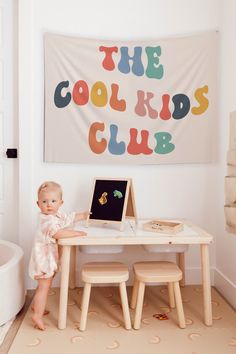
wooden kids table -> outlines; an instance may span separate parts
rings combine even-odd
[[[70,263],[71,255],[71,250],[76,251],[74,246],[87,245],[95,246],[100,245],[155,245],[174,245],[178,244],[199,245],[200,247],[202,277],[203,293],[203,301],[204,323],[208,326],[212,325],[211,285],[210,278],[209,253],[209,245],[213,240],[213,236],[197,226],[187,221],[183,221],[184,225],[183,230],[175,234],[163,234],[144,230],[142,225],[149,220],[139,220],[137,224],[132,220],[126,220],[123,231],[118,230],[116,225],[109,224],[89,225],[89,227],[79,227],[79,229],[87,232],[87,236],[62,239],[58,240],[58,244],[62,246],[61,271],[60,293],[59,306],[58,329],[66,329],[68,293],[70,269],[71,268],[72,289],[75,285],[75,263]]]

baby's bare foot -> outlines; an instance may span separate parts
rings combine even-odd
[[[45,309],[45,310],[43,315],[47,315],[51,312],[49,310]],[[34,313],[34,308],[32,305],[31,309]]]
[[[32,317],[32,320],[34,324],[34,327],[41,330],[45,330],[45,327],[43,322],[41,318],[38,316],[34,314]]]

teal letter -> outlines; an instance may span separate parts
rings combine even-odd
[[[171,152],[175,149],[175,145],[171,143],[170,142],[170,141],[172,138],[171,134],[167,132],[159,132],[154,135],[157,143],[154,151],[159,154],[166,154]]]
[[[159,64],[159,57],[161,54],[161,47],[159,46],[155,47],[146,47],[146,52],[148,59],[148,65],[146,71],[146,76],[150,78],[162,79],[164,71],[163,66],[164,65]]]

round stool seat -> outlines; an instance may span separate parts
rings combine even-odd
[[[134,269],[135,275],[138,281],[141,281],[146,283],[153,282],[171,282],[178,281],[182,279],[182,272],[178,266],[175,263],[166,261],[153,261],[147,262],[149,261],[145,262],[139,262],[135,263],[133,267]]]
[[[117,262],[91,262],[85,264],[82,269],[82,280],[86,283],[118,283],[123,282],[128,280],[129,275],[128,268],[125,264]]]

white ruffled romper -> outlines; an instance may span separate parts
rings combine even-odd
[[[29,264],[29,274],[32,279],[50,278],[55,274],[58,269],[59,265],[58,247],[57,242],[53,237],[59,230],[73,226],[75,216],[75,212],[68,215],[60,212],[58,212],[56,216],[52,215],[39,214],[39,220],[35,238],[34,245],[32,249],[31,256]]]

